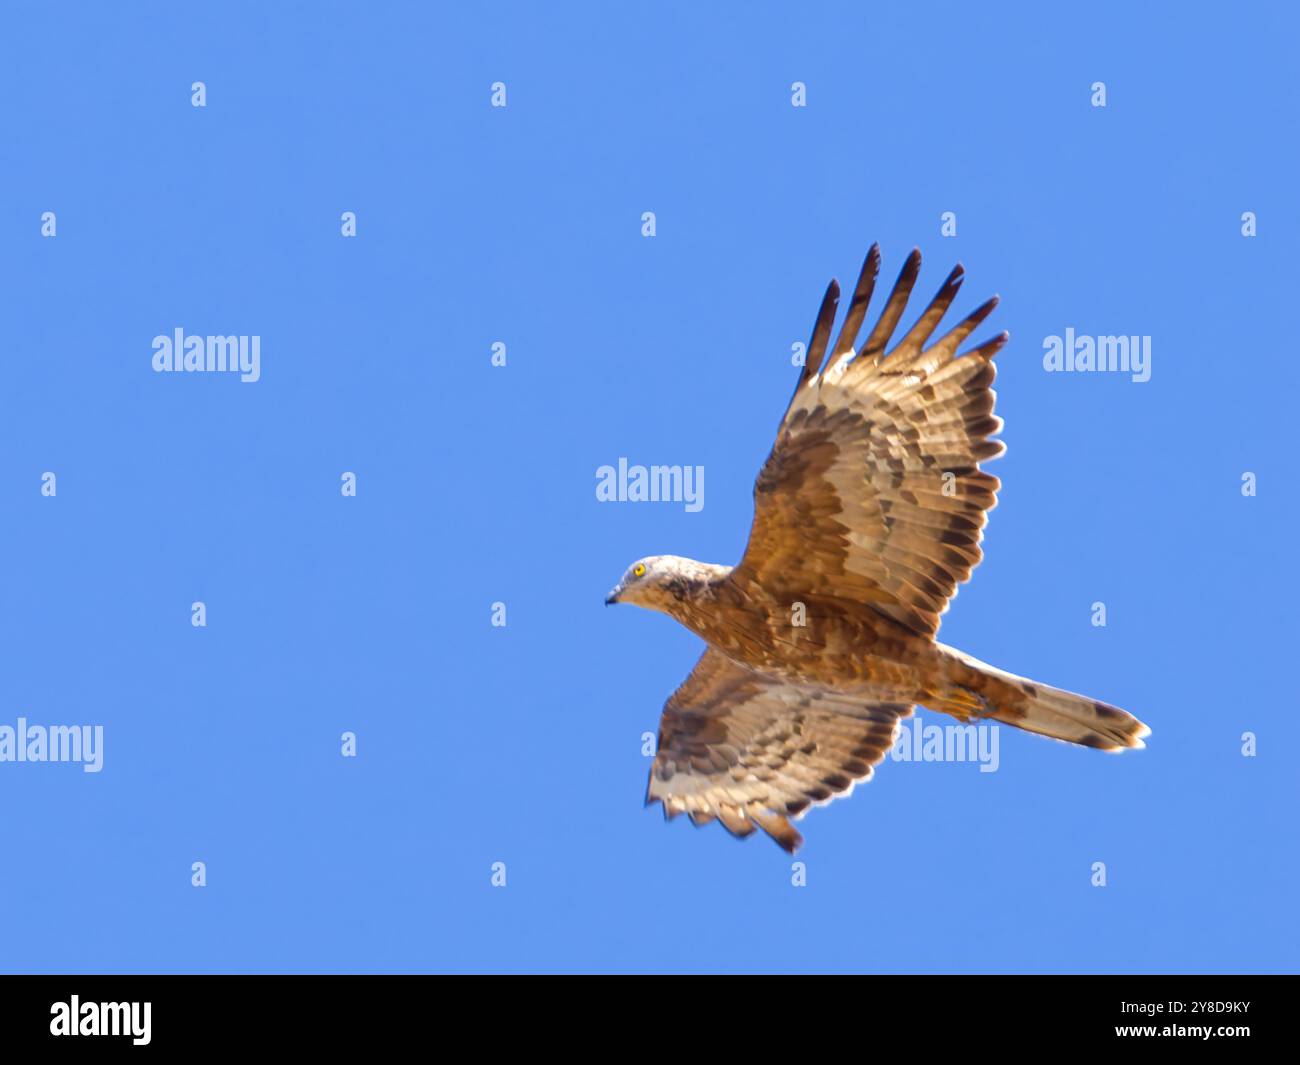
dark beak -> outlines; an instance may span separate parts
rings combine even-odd
[[[606,597],[604,601],[606,606],[607,606],[619,603],[619,594],[622,590],[621,585],[612,589]]]

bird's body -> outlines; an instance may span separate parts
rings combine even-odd
[[[884,352],[920,270],[914,250],[862,352],[853,350],[880,263],[875,246],[866,259],[845,324],[823,369],[839,290],[833,281],[823,302],[804,369],[769,457],[755,483],[755,521],[745,555],[735,568],[662,555],[636,562],[606,602],[631,602],[667,613],[702,638],[709,649],[665,707],[647,801],[661,801],[669,817],[686,811],[698,825],[716,819],[741,837],[760,827],[790,851],[802,840],[787,820],[865,780],[892,744],[899,722],[920,704],[967,721],[988,718],[1072,743],[1109,750],[1139,747],[1147,728],[1121,709],[997,670],[935,640],[940,614],[979,560],[982,529],[1000,484],[978,464],[1003,452],[994,405],[992,357],[1006,340],[1005,334],[959,357],[956,348],[997,303],[991,299],[932,346],[925,346],[961,284],[961,267],[955,269],[915,326],[888,354]]]
[[[858,688],[873,695],[916,696],[908,701],[919,702],[930,678],[943,668],[943,656],[937,645],[886,619],[865,605],[810,596],[796,602],[802,603],[802,625],[791,624],[793,602],[752,583],[746,584],[731,579],[732,567],[696,565],[709,572],[702,578],[669,582],[674,591],[661,609],[738,664],[794,683]]]

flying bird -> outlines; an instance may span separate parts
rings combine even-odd
[[[979,465],[1004,453],[995,403],[993,358],[1010,337],[1005,332],[960,355],[957,350],[998,304],[993,296],[938,339],[930,341],[964,280],[958,263],[909,332],[889,347],[921,268],[920,251],[913,249],[864,345],[856,347],[880,267],[880,249],[874,244],[865,261],[837,340],[829,343],[839,300],[839,284],[832,279],[821,304],[804,364],[770,454],[754,482],[755,514],[745,554],[735,567],[672,556],[646,557],[631,565],[605,603],[631,603],[667,614],[707,641],[705,653],[664,706],[646,802],[661,802],[668,819],[685,812],[697,826],[717,820],[739,838],[761,829],[791,854],[803,841],[790,819],[852,790],[892,748],[900,724],[919,704],[967,722],[989,719],[1062,741],[1107,751],[1140,748],[1150,729],[1122,709],[996,669],[936,640],[941,615],[981,558],[981,534],[1001,483]]]

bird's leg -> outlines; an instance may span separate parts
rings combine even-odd
[[[995,715],[996,711],[994,705],[982,692],[963,684],[955,684],[940,693],[934,702],[921,701],[932,708],[952,715],[965,723],[984,719]]]
[[[979,709],[975,711],[974,716],[983,719],[994,715],[996,711],[993,704],[986,695],[972,688],[964,688],[964,690],[970,693],[978,703]]]

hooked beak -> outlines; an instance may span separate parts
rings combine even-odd
[[[606,606],[619,603],[619,596],[623,589],[621,583],[612,589],[605,598],[604,602]]]

